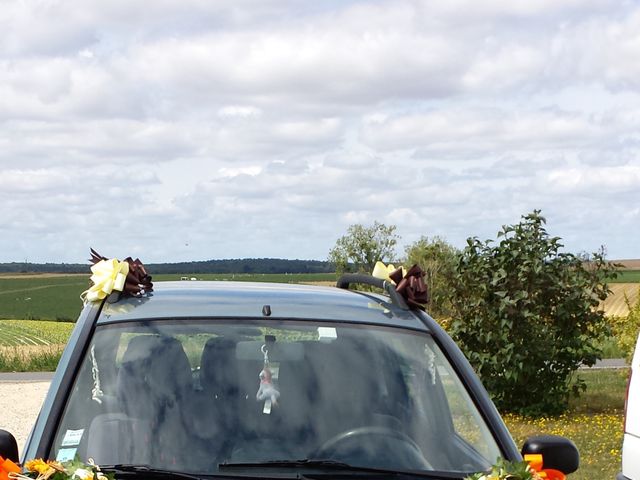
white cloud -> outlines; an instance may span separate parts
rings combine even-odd
[[[365,121],[362,127],[362,140],[376,149],[389,150],[426,147],[437,150],[454,150],[460,152],[474,150],[485,153],[500,150],[548,150],[556,148],[587,148],[603,141],[611,136],[629,132],[631,127],[625,126],[614,116],[614,123],[577,112],[568,112],[548,109],[532,110],[524,108],[515,111],[505,108],[465,108],[456,107],[429,110],[417,113],[400,113],[375,122]]]
[[[640,7],[633,1],[614,6],[605,1],[451,0],[389,0],[377,2],[350,2],[162,0],[151,6],[122,1],[47,0],[35,2],[7,0],[0,11],[0,225],[0,261],[26,258],[53,261],[82,261],[88,245],[103,245],[153,261],[239,256],[323,257],[350,223],[393,222],[407,241],[436,233],[461,246],[467,236],[492,237],[502,224],[516,222],[521,214],[540,207],[549,218],[553,233],[564,237],[573,249],[591,249],[595,242],[609,244],[612,256],[637,257],[638,212],[626,207],[617,224],[604,230],[596,219],[638,202],[640,141],[636,126],[640,119],[640,66]]]
[[[635,193],[640,191],[640,165],[625,165],[613,167],[569,168],[554,170],[548,173],[548,180],[551,186],[560,191],[565,193],[582,192],[596,196],[600,196],[602,191],[614,191],[618,194],[625,193]]]
[[[221,117],[238,117],[242,118],[249,117],[258,117],[262,114],[262,110],[256,107],[250,106],[229,105],[223,107],[218,110],[218,115]]]

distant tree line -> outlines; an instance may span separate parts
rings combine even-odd
[[[247,273],[272,274],[295,273],[331,273],[336,270],[328,261],[306,260],[294,260],[271,258],[251,258],[247,259],[229,259],[173,263],[149,264],[147,270],[156,274],[196,273]]]
[[[88,264],[47,263],[39,264],[40,263],[18,262],[12,262],[8,263],[0,263],[0,273],[88,273],[90,268]]]
[[[201,274],[210,273],[214,274],[241,273],[275,274],[292,273],[331,273],[335,271],[335,267],[327,261],[307,260],[294,260],[271,258],[247,258],[243,259],[231,259],[170,263],[164,263],[146,264],[147,270],[152,274],[173,274],[186,273]],[[89,264],[46,263],[42,264],[36,263],[13,262],[11,263],[0,263],[0,272],[5,273],[89,273]]]

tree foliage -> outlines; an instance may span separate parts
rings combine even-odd
[[[395,232],[396,226],[383,224],[376,221],[372,226],[365,226],[358,224],[350,225],[347,234],[339,238],[329,253],[329,261],[335,265],[337,274],[352,271],[372,273],[376,261],[388,262],[393,260],[396,244],[400,237]]]
[[[439,320],[452,317],[452,293],[451,285],[455,272],[459,251],[440,237],[428,237],[424,236],[406,248],[406,266],[417,264],[425,271],[425,279],[430,299],[426,307],[428,313]]]
[[[498,235],[499,244],[470,237],[457,265],[453,286],[455,291],[454,304],[457,314],[451,322],[451,333],[475,368],[499,409],[532,415],[557,413],[565,410],[571,392],[578,393],[585,384],[570,385],[573,374],[581,364],[592,365],[600,355],[598,342],[607,332],[607,323],[598,305],[608,294],[607,279],[613,275],[613,267],[605,261],[603,252],[594,253],[588,264],[579,256],[561,252],[560,238],[549,236],[544,226],[546,222],[538,210],[522,217],[520,224],[502,227]]]

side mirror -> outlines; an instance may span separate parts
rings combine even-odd
[[[0,429],[0,457],[11,460],[16,463],[20,462],[19,461],[18,446],[15,438],[10,432]]]
[[[531,436],[525,441],[521,452],[523,456],[526,454],[541,454],[543,458],[543,468],[547,469],[555,469],[567,474],[575,472],[579,466],[579,453],[577,448],[573,442],[565,437],[553,435]]]

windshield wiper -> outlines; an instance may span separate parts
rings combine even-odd
[[[262,462],[232,463],[222,463],[218,465],[219,471],[261,468],[298,468],[318,471],[320,473],[324,473],[329,471],[333,473],[340,472],[375,474],[382,476],[407,477],[418,477],[433,480],[439,480],[460,479],[464,478],[458,474],[454,474],[442,472],[408,471],[387,469],[353,465],[335,460],[325,459],[303,459],[301,460],[273,460]],[[311,475],[305,471],[305,476]]]
[[[225,474],[214,472],[210,472],[199,474],[192,474],[176,471],[155,468],[148,465],[130,464],[117,464],[115,465],[101,465],[100,470],[107,473],[115,473],[117,478],[121,476],[139,476],[156,480],[164,479],[175,480],[207,480],[212,478],[219,479],[236,479],[240,478],[247,479],[274,480],[282,480],[282,476],[274,477],[270,477],[263,475],[249,475]],[[298,478],[304,478],[304,477],[298,474]]]
[[[204,477],[180,472],[155,468],[148,465],[126,464],[118,464],[114,465],[101,465],[100,467],[101,471],[108,472],[112,472],[118,474],[137,474],[144,475],[145,477],[157,479],[160,478],[168,478],[188,480],[203,480]]]

